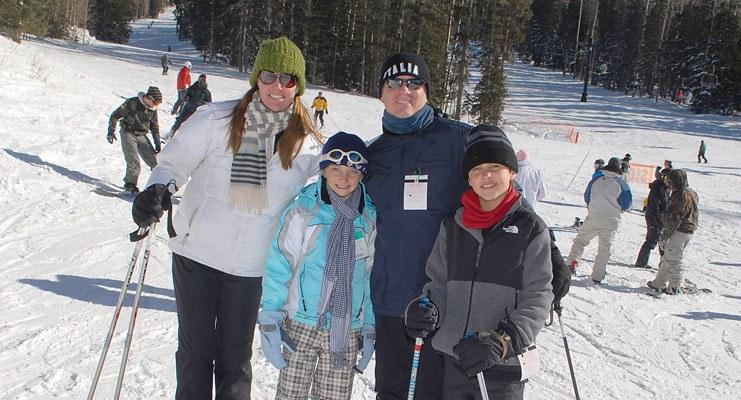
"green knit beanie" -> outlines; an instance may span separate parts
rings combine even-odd
[[[304,93],[306,80],[305,75],[305,61],[301,51],[292,41],[285,37],[281,37],[276,39],[269,39],[262,42],[258,51],[253,67],[250,81],[252,86],[256,87],[259,77],[260,72],[264,70],[281,73],[287,73],[297,77],[298,83],[297,94],[301,95]]]

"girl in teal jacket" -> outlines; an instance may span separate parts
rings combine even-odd
[[[371,358],[375,342],[374,316],[370,300],[370,271],[373,262],[376,210],[360,181],[367,170],[367,150],[362,140],[354,135],[338,132],[324,144],[320,166],[323,174],[318,181],[306,187],[284,213],[269,251],[263,283],[262,310],[259,315],[263,352],[268,361],[281,370],[276,399],[305,399],[309,397],[325,399],[351,399],[354,370],[364,370]],[[362,347],[362,359],[356,364],[355,360]]]

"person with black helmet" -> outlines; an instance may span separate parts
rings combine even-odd
[[[666,210],[669,198],[669,194],[665,177],[669,170],[665,168],[659,172],[659,177],[649,185],[650,188],[644,213],[647,227],[647,231],[645,240],[640,250],[634,265],[639,268],[649,268],[648,263],[651,251],[656,247],[663,225],[663,220]]]
[[[383,134],[369,146],[369,164],[366,188],[376,203],[378,212],[377,237],[375,243],[376,255],[371,275],[371,296],[376,317],[376,348],[375,389],[380,400],[407,399],[415,340],[407,335],[402,315],[407,304],[419,294],[426,281],[425,266],[443,218],[454,213],[467,186],[458,171],[463,159],[465,134],[471,129],[469,125],[447,119],[437,113],[429,103],[431,84],[431,74],[426,62],[419,54],[399,53],[389,57],[382,65],[378,81],[379,97],[384,106],[382,122]],[[422,347],[416,386],[417,398],[430,400],[441,399],[442,358],[432,350],[432,346],[426,344]]]
[[[632,156],[628,153],[626,153],[622,160],[620,162],[620,170],[623,177],[623,178],[627,180],[628,174],[629,174],[630,164],[631,159],[632,161]]]
[[[590,181],[584,194],[584,199],[588,206],[588,214],[575,239],[567,259],[569,265],[573,273],[575,273],[585,248],[594,237],[599,237],[598,252],[593,267],[591,278],[596,284],[600,284],[606,275],[606,267],[610,257],[611,246],[619,225],[622,213],[630,209],[632,205],[632,194],[628,185],[621,177],[620,161],[617,157],[609,158],[608,164],[602,169],[603,175],[594,178]]]
[[[120,119],[120,132],[122,149],[126,163],[126,170],[124,180],[124,189],[129,192],[134,193],[140,192],[137,186],[140,172],[140,157],[150,168],[154,168],[157,164],[156,154],[160,152],[160,138],[157,109],[162,102],[162,94],[159,88],[151,85],[146,93],[140,92],[137,96],[128,99],[110,115],[107,137],[108,142],[112,144],[117,138],[115,134],[115,125]],[[154,145],[145,137],[150,131],[153,137]]]

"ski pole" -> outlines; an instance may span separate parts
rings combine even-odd
[[[107,353],[109,349],[125,296],[132,277],[135,266],[140,254],[143,243],[141,241],[136,244],[130,261],[128,267],[123,284],[120,291],[116,304],[113,317],[110,324],[109,328],[97,366],[90,390],[87,397],[88,400],[92,400],[100,377]],[[141,234],[146,231],[143,228],[138,231]]]
[[[579,172],[590,153],[590,151],[588,150],[583,160],[573,176],[571,180],[567,186],[566,190],[568,190],[573,182],[575,178]]]
[[[576,400],[580,400],[573,366],[568,344],[567,338],[565,334],[561,316],[562,307],[561,307],[560,303],[555,303],[554,310],[556,311],[558,318],[561,334],[563,340],[570,372],[575,395]]]
[[[480,390],[481,394],[482,400],[490,400],[489,395],[488,397],[488,392],[484,378],[483,371],[478,373],[477,372],[477,377]]]
[[[114,399],[118,400],[120,396],[128,355],[133,337],[134,328],[143,288],[145,276],[150,254],[150,249],[156,226],[156,222],[151,225],[149,234],[147,237],[145,248],[140,267],[138,284],[132,308],[126,340],[119,371]]]
[[[413,359],[408,392],[407,400],[414,400],[414,396],[418,369],[421,351],[424,342],[422,338],[416,338],[415,343]]]

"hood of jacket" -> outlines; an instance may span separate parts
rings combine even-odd
[[[687,188],[688,185],[687,180],[687,176],[685,171],[681,169],[672,169],[667,176],[671,184],[673,190],[681,191]]]

